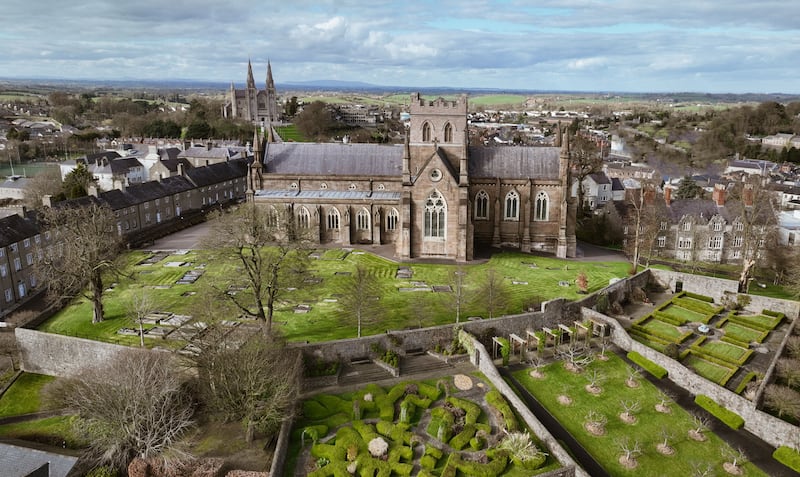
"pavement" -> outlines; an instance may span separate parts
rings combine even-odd
[[[152,244],[142,247],[141,250],[156,251],[187,250],[202,248],[200,243],[204,237],[207,236],[211,229],[211,222],[207,221],[156,240]]]

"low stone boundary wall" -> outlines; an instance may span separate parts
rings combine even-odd
[[[533,414],[530,410],[505,381],[497,370],[490,355],[482,344],[473,336],[468,333],[461,333],[460,340],[471,342],[471,346],[467,346],[472,364],[477,367],[514,408],[541,441],[545,443],[550,453],[557,458],[564,467],[556,472],[548,475],[563,477],[590,477],[574,460],[547,429]]]
[[[633,339],[617,321],[607,316],[587,308],[583,308],[582,313],[584,317],[604,322],[610,325],[612,330],[611,339],[614,344],[625,351],[635,351],[668,371],[667,378],[694,395],[703,394],[709,396],[722,406],[739,415],[745,420],[745,429],[776,448],[782,445],[791,446],[796,443],[797,427],[775,417],[756,409],[754,403],[726,389],[703,378],[684,366],[679,362],[660,353]]]
[[[23,371],[60,377],[68,377],[80,373],[83,367],[93,364],[104,363],[112,359],[119,353],[131,347],[60,335],[22,328],[16,328],[15,334],[20,355],[20,366]]]

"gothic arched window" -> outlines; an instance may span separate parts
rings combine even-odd
[[[519,195],[516,191],[512,190],[506,196],[505,201],[504,216],[504,220],[516,221],[519,220]]]
[[[477,193],[475,200],[475,218],[485,220],[489,218],[489,196],[483,189]]]
[[[396,230],[399,219],[399,215],[398,211],[393,207],[387,214],[386,219],[386,230]]]
[[[309,228],[310,222],[310,215],[308,209],[305,207],[301,207],[297,213],[297,226],[300,228]]]
[[[327,215],[327,228],[331,230],[336,230],[340,228],[340,215],[338,210],[334,207],[334,208],[330,209]]]
[[[445,200],[438,191],[433,191],[425,203],[424,220],[424,238],[438,238],[445,239],[447,210]]]
[[[366,208],[362,208],[358,213],[356,218],[357,230],[370,230],[370,214]]]
[[[449,143],[453,142],[453,128],[451,124],[447,123],[444,128],[444,141],[445,143]]]
[[[430,124],[427,122],[423,124],[422,129],[422,141],[425,142],[430,142],[431,140],[431,128]]]
[[[535,202],[535,213],[534,220],[539,221],[545,221],[549,220],[549,198],[546,192],[542,191],[537,194]]]

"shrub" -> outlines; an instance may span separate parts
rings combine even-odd
[[[387,442],[381,437],[377,437],[369,441],[368,450],[373,457],[380,457],[387,453],[389,447]]]
[[[641,367],[652,375],[659,379],[662,379],[668,375],[667,370],[660,366],[654,363],[637,352],[632,351],[627,354],[628,359]]]
[[[426,445],[425,450],[425,455],[429,455],[433,457],[437,460],[441,458],[443,454],[442,450],[430,445]]]
[[[311,456],[318,458],[323,458],[329,461],[343,461],[345,458],[345,448],[327,444],[315,444],[311,449]]]
[[[706,296],[694,293],[689,292],[685,292],[684,296],[710,303],[713,303],[713,298]]]
[[[456,435],[449,441],[449,445],[456,450],[461,450],[468,445],[470,440],[474,437],[476,431],[476,427],[471,424],[466,424],[461,432]]]
[[[428,434],[435,438],[439,439],[443,442],[449,441],[452,435],[452,427],[455,421],[453,414],[443,407],[436,407],[431,410],[431,419],[426,430]]]
[[[508,365],[510,352],[510,346],[509,342],[507,338],[500,337],[496,339],[500,344],[500,351],[502,358],[502,362],[503,366]]]
[[[486,393],[486,399],[487,403],[494,407],[503,416],[505,429],[510,432],[517,430],[518,428],[517,418],[500,392],[495,389],[493,389]]]
[[[537,446],[533,443],[528,432],[513,432],[507,434],[503,440],[496,448],[508,451],[513,462],[517,463],[528,469],[535,469],[541,466],[546,460],[546,454],[540,451]]]
[[[740,429],[744,424],[744,419],[737,414],[721,406],[708,396],[702,395],[697,395],[695,398],[695,403],[702,407],[732,429]]]
[[[439,390],[437,386],[431,385],[424,383],[418,383],[418,392],[421,396],[430,400],[430,401],[434,401],[438,400],[441,395],[441,391]]]
[[[433,470],[436,466],[438,459],[437,459],[430,455],[424,455],[420,460],[420,464],[423,469]]]
[[[94,467],[90,472],[86,474],[86,477],[117,477],[118,474],[116,470],[110,467],[106,466]]]
[[[757,377],[756,373],[751,371],[745,375],[742,379],[740,383],[735,390],[736,394],[741,394],[747,387],[747,385]]]
[[[454,406],[464,410],[466,414],[465,419],[465,424],[475,424],[481,413],[481,408],[476,404],[470,401],[451,396],[446,399],[446,401]]]
[[[800,452],[787,446],[781,446],[774,451],[772,455],[777,461],[797,472],[800,472]]]

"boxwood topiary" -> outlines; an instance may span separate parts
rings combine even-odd
[[[780,446],[774,451],[772,455],[775,459],[796,472],[800,473],[800,452],[787,446]]]

